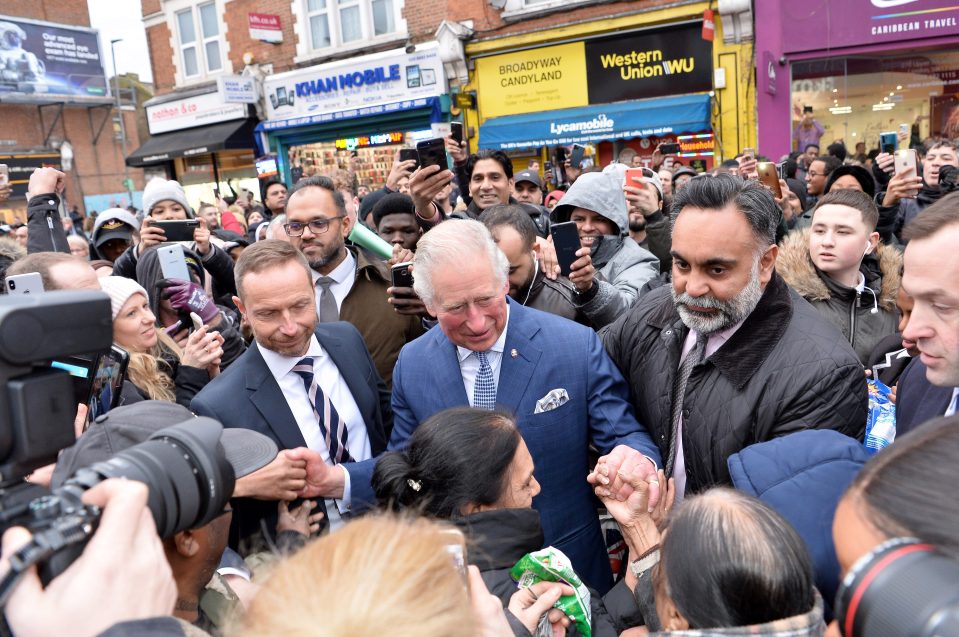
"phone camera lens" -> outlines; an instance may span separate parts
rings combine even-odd
[[[9,283],[9,287],[11,290],[15,290],[16,289],[16,285],[15,281],[12,281],[12,280],[7,283]]]

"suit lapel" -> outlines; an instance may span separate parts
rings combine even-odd
[[[536,345],[535,337],[541,328],[528,316],[528,310],[510,300],[510,315],[498,382],[496,404],[505,406],[512,411],[517,411],[543,352]]]
[[[422,364],[432,368],[431,376],[435,379],[434,388],[425,390],[432,394],[439,403],[440,407],[432,412],[455,407],[469,406],[470,402],[467,396],[460,367],[457,348],[445,335],[438,325],[428,333],[432,339],[427,350],[426,360]]]
[[[336,365],[361,413],[364,417],[364,421],[370,441],[372,449],[386,448],[385,434],[374,422],[378,398],[369,376],[370,369],[360,364],[357,351],[346,348],[341,341],[331,336],[320,323],[317,328],[315,333],[320,344]]]
[[[284,396],[259,351],[258,345],[254,343],[250,347],[250,356],[246,377],[249,398],[273,433],[282,448],[289,449],[305,447],[306,443]]]

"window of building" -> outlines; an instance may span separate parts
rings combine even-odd
[[[187,7],[175,12],[175,21],[180,51],[180,75],[183,80],[191,80],[222,71],[224,67],[221,26],[216,2],[211,1]]]
[[[930,138],[959,136],[959,98],[952,88],[959,76],[959,53],[939,50],[913,50],[906,53],[883,55],[873,54],[797,62],[792,64],[792,97],[794,148],[798,143],[804,108],[812,108],[812,117],[824,130],[819,144],[823,152],[829,143],[840,141],[845,143],[850,154],[867,154],[872,150],[878,150],[880,132],[896,132],[902,127],[910,130],[909,146],[917,147]]]
[[[403,0],[297,0],[294,4],[294,13],[300,13],[298,22],[306,27],[300,41],[309,43],[308,48],[300,46],[300,58],[311,57],[338,49],[360,48],[381,42],[406,38],[406,26],[402,16]]]
[[[533,15],[550,13],[575,7],[584,5],[595,4],[602,0],[506,0],[503,9],[502,17],[506,20],[524,18]]]

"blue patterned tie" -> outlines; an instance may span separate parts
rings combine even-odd
[[[480,409],[491,410],[495,409],[496,391],[492,370],[486,352],[473,352],[480,362],[480,366],[476,377],[474,386],[473,407]]]
[[[314,361],[313,357],[304,357],[291,370],[302,378],[309,400],[328,449],[331,461],[335,464],[353,461],[347,447],[347,428],[332,403],[315,381],[313,367]]]

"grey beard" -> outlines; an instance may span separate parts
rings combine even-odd
[[[674,288],[670,286],[674,304],[683,323],[690,329],[702,334],[709,335],[726,329],[744,320],[756,307],[762,295],[762,290],[759,279],[759,265],[757,261],[754,265],[746,286],[734,297],[727,301],[721,301],[710,296],[694,297],[685,293],[677,294]],[[689,310],[685,305],[695,305],[701,307],[714,308],[718,310],[717,314],[706,316]]]

